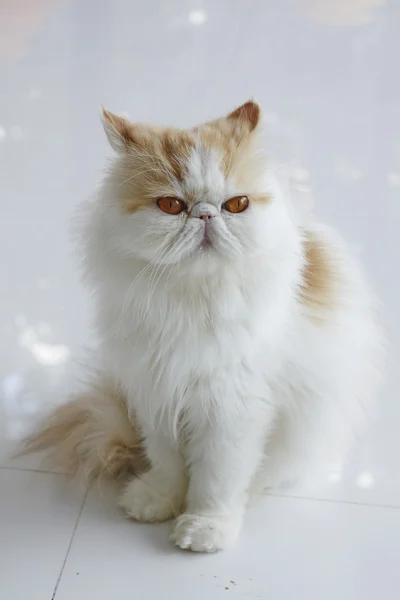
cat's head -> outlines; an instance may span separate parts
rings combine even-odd
[[[112,202],[115,209],[108,216],[114,247],[120,247],[122,252],[147,261],[168,264],[186,264],[193,261],[231,261],[258,251],[273,232],[269,217],[273,203],[264,156],[259,147],[260,107],[250,100],[225,117],[185,130],[132,123],[107,111],[103,112],[103,123],[109,142],[118,155],[106,184],[106,203]]]

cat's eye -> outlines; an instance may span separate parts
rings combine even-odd
[[[247,196],[238,196],[230,199],[224,203],[223,208],[227,211],[231,213],[240,213],[247,209],[249,205],[249,200]]]
[[[183,211],[186,207],[186,204],[180,199],[175,197],[169,196],[165,196],[158,199],[157,202],[158,207],[164,212],[171,215],[177,215]]]

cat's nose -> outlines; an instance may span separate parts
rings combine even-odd
[[[208,223],[213,217],[215,217],[218,212],[215,206],[214,206],[209,203],[205,202],[201,202],[194,205],[189,215],[194,218],[198,218]]]
[[[214,215],[210,212],[212,211],[203,211],[199,216],[199,218],[205,221],[208,221],[213,218]]]

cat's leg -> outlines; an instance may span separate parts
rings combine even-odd
[[[256,488],[275,489],[285,485],[302,485],[313,486],[328,481],[332,471],[340,471],[347,451],[354,438],[354,433],[358,428],[358,421],[363,419],[362,413],[354,419],[349,418],[349,411],[341,410],[341,406],[349,406],[350,402],[342,402],[337,398],[319,396],[305,400],[304,405],[308,408],[301,410],[294,410],[289,414],[282,414],[278,420],[273,434],[268,440],[263,464],[256,476],[254,482]]]
[[[177,519],[171,539],[177,545],[183,549],[202,552],[212,552],[223,549],[235,539],[240,529],[247,501],[247,493],[251,479],[262,458],[264,442],[269,422],[269,410],[265,405],[254,410],[247,408],[243,405],[240,409],[236,406],[230,414],[215,413],[209,416],[208,425],[201,428],[189,439],[187,447],[187,460],[190,480],[186,503],[186,512]]]
[[[146,435],[144,431],[147,455],[151,465],[150,470],[139,477],[135,477],[128,482],[123,491],[119,503],[129,517],[142,522],[165,521],[180,514],[187,488],[187,481],[183,459],[177,446],[173,444],[171,440],[161,433]]]
[[[332,473],[336,477],[341,470],[348,450],[364,428],[374,406],[375,394],[379,388],[381,367],[384,356],[381,334],[362,310],[355,306],[354,314],[338,313],[329,327],[309,329],[310,335],[304,335],[304,354],[302,358],[294,357],[293,362],[282,375],[282,381],[277,383],[275,391],[276,402],[282,411],[267,445],[263,478],[264,487],[275,488],[287,484],[306,484],[308,488],[331,480]]]

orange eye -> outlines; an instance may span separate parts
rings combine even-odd
[[[249,200],[247,196],[238,196],[228,200],[223,206],[225,210],[231,213],[238,213],[242,212],[248,208],[249,204]]]
[[[181,199],[174,197],[166,196],[158,199],[157,202],[158,207],[164,212],[171,215],[177,215],[183,211],[186,207],[186,205]]]

